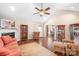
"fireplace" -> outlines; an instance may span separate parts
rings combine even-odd
[[[4,36],[8,35],[13,38],[15,38],[15,32],[11,32],[7,33],[2,33],[2,36]]]
[[[19,35],[17,29],[0,29],[0,37],[6,35],[12,36],[11,37],[16,39],[18,42],[20,40]]]

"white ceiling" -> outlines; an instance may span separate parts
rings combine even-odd
[[[46,21],[47,20],[57,12],[57,10],[66,10],[79,11],[79,4],[77,3],[44,3],[43,6],[44,8],[48,7],[52,8],[48,11],[52,14],[48,15],[43,16],[45,17],[40,17],[38,14],[34,15],[32,14],[36,12],[37,11],[33,8],[37,6],[38,7],[40,7],[40,3],[0,3],[0,17],[3,18],[8,18],[20,20],[27,20],[31,21],[40,22],[42,23]],[[10,7],[13,6],[15,9],[15,11],[11,11]]]

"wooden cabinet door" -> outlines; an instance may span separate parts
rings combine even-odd
[[[39,40],[40,34],[40,32],[33,32],[33,39],[35,40]]]
[[[74,40],[75,39],[79,39],[79,23],[74,23],[76,24],[70,24],[70,39]]]
[[[28,38],[28,25],[20,25],[20,34],[21,40],[27,40]]]
[[[65,25],[57,25],[57,29],[58,27],[57,32],[57,39],[60,41],[62,41],[62,39],[65,39]]]
[[[48,25],[46,25],[46,37],[48,37]]]

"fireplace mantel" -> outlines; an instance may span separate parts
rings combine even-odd
[[[17,38],[18,40],[17,33],[17,29],[0,29],[0,36],[2,36],[2,33],[9,33],[14,32],[15,33],[15,37],[18,42]]]

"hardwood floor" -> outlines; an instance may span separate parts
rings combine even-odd
[[[19,46],[20,45],[29,43],[36,42],[41,45],[47,48],[48,44],[47,39],[45,38],[40,38],[38,41],[33,39],[28,40],[18,41]]]
[[[32,39],[30,40],[26,40],[18,41],[18,45],[20,45],[30,43],[34,42],[36,41]]]

